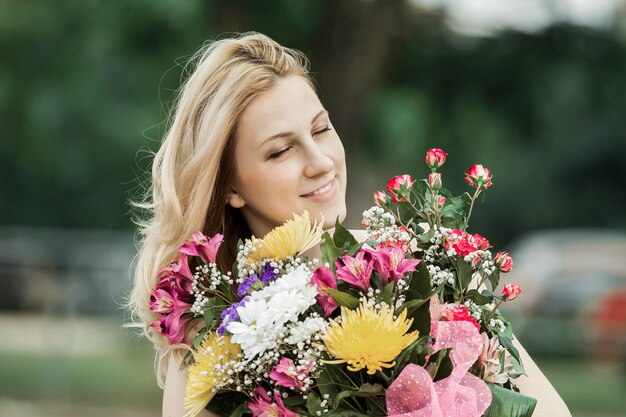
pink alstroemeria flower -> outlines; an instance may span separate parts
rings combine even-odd
[[[176,292],[172,291],[174,294],[162,288],[157,288],[152,293],[150,299],[150,310],[158,314],[168,314],[172,313],[174,314],[187,311],[191,306],[190,304],[183,301],[178,298]]]
[[[356,255],[356,257],[351,257],[348,255],[343,255],[341,259],[336,261],[336,268],[337,277],[343,281],[355,286],[366,292],[369,287],[370,289],[370,280],[374,265],[374,262],[369,252],[361,249]]]
[[[248,402],[248,406],[253,413],[253,417],[299,417],[298,414],[286,408],[279,393],[274,391],[274,397],[275,403],[271,401],[267,391],[261,387],[257,387],[253,392],[254,401]]]
[[[298,370],[293,361],[289,358],[283,357],[277,365],[269,373],[269,377],[275,381],[277,385],[289,388],[295,390],[299,390],[303,391],[304,380],[308,377],[314,363],[310,361]]]
[[[324,266],[319,266],[314,273],[310,283],[314,284],[317,288],[318,294],[316,297],[317,303],[321,306],[324,311],[324,316],[327,317],[338,307],[338,305],[332,296],[329,295],[328,288],[337,289],[337,284],[334,276],[331,270]]]
[[[180,290],[190,294],[192,293],[191,283],[193,282],[194,278],[189,265],[189,258],[188,254],[182,253],[179,257],[178,261],[171,266],[171,272],[169,278],[175,281],[176,285],[180,288]]]
[[[394,282],[396,282],[408,273],[416,271],[416,267],[421,261],[417,259],[406,259],[406,250],[400,245],[378,245],[375,251],[370,251],[375,260],[375,264],[374,268],[380,277],[383,285],[386,285],[390,279]]]
[[[193,233],[191,240],[187,240],[179,249],[180,252],[193,256],[201,256],[207,263],[215,263],[217,252],[223,240],[223,235],[219,233],[209,239],[200,231],[197,231]]]
[[[176,344],[180,343],[184,340],[186,332],[187,331],[189,322],[193,319],[191,316],[183,316],[180,314],[169,314],[165,316],[161,316],[159,320],[154,321],[150,326],[168,339],[171,344]]]

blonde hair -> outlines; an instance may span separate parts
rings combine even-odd
[[[303,53],[282,46],[265,35],[253,32],[247,32],[205,44],[187,63],[193,68],[179,90],[164,139],[153,160],[151,174],[151,185],[142,201],[131,204],[145,214],[144,218],[135,219],[140,235],[139,250],[134,263],[134,285],[130,299],[130,307],[134,322],[138,322],[147,338],[153,342],[156,350],[155,365],[158,385],[163,389],[169,356],[177,349],[187,347],[183,345],[170,346],[167,339],[151,328],[150,324],[158,318],[149,309],[151,293],[156,286],[158,271],[176,260],[178,247],[198,229],[210,236],[218,232],[226,235],[218,256],[218,262],[222,268],[229,270],[235,258],[237,239],[249,236],[249,230],[238,210],[226,205],[228,187],[234,175],[235,165],[233,154],[236,126],[241,113],[256,96],[270,89],[286,76],[300,75],[317,91],[313,80],[309,73],[309,62]]]

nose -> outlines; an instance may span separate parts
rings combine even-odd
[[[309,138],[306,155],[306,159],[304,173],[307,177],[314,177],[325,174],[333,170],[334,164],[332,159],[321,145],[314,141],[313,138]]]

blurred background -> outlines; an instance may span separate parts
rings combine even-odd
[[[349,170],[349,227],[359,227],[361,212],[370,206],[371,194],[397,173],[425,177],[424,152],[438,146],[450,153],[443,170],[445,186],[458,194],[466,190],[463,173],[474,163],[481,163],[494,172],[494,185],[474,212],[472,230],[486,236],[497,250],[509,250],[516,263],[515,271],[504,278],[520,283],[524,292],[509,312],[521,340],[577,416],[626,416],[626,179],[626,0],[314,0],[284,1],[66,0],[60,1],[0,0],[0,396],[0,416],[151,416],[160,414],[161,393],[154,380],[152,348],[131,330],[122,327],[129,317],[122,307],[131,284],[130,265],[136,250],[128,200],[136,196],[150,162],[149,150],[156,150],[163,134],[165,115],[179,86],[183,63],[206,41],[235,32],[256,30],[307,54],[319,84],[321,97],[346,147]]]

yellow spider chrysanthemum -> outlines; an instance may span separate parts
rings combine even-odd
[[[195,364],[191,365],[188,370],[188,378],[184,401],[184,406],[187,413],[186,416],[193,417],[206,407],[216,393],[225,378],[216,372],[215,365],[224,363],[236,359],[237,355],[241,352],[239,345],[231,344],[229,335],[221,337],[213,331],[201,344],[194,356]]]
[[[330,363],[348,363],[348,370],[355,372],[367,367],[367,373],[371,375],[383,368],[389,368],[395,366],[395,359],[401,352],[418,338],[419,333],[415,331],[407,333],[412,323],[413,319],[406,320],[406,309],[394,320],[394,310],[383,304],[382,308],[378,310],[373,306],[362,304],[355,310],[350,310],[344,307],[341,308],[341,322],[339,323],[331,319],[331,324],[325,329],[323,340],[328,352],[338,360],[327,361]]]
[[[323,221],[318,224],[316,220],[312,226],[309,213],[305,210],[302,215],[294,214],[294,218],[289,220],[281,226],[275,228],[261,239],[252,238],[253,245],[256,249],[248,260],[250,263],[265,259],[277,259],[284,260],[289,256],[295,257],[300,255],[320,242],[323,231]]]

